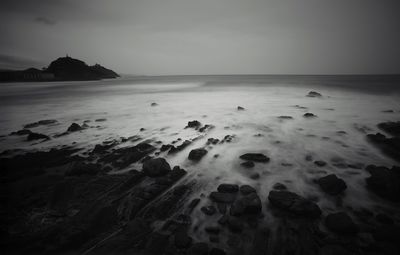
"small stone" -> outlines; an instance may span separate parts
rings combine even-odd
[[[201,210],[204,214],[208,215],[212,215],[216,213],[216,208],[213,206],[203,206],[202,208],[201,206]]]
[[[270,158],[264,155],[265,154],[257,153],[247,153],[240,156],[240,158],[244,160],[259,162],[269,162]]]
[[[249,185],[244,185],[240,186],[240,191],[243,195],[247,195],[251,193],[256,192],[256,190],[252,187]]]
[[[80,125],[76,123],[73,123],[68,127],[67,132],[74,132],[79,131],[83,129]]]
[[[241,106],[238,106],[237,109],[238,111],[242,111],[246,109],[245,108]]]
[[[307,118],[311,118],[318,117],[312,113],[305,113],[303,116]]]
[[[326,166],[328,164],[324,161],[323,161],[317,160],[319,161],[314,161],[314,164],[320,167]]]
[[[241,166],[245,167],[246,168],[253,168],[255,165],[255,163],[251,161],[246,161],[242,163],[241,162]]]

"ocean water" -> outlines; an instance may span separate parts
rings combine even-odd
[[[73,145],[91,151],[95,145],[107,140],[138,135],[143,139],[124,146],[133,145],[142,141],[169,143],[179,138],[183,140],[194,140],[192,144],[182,151],[173,155],[162,154],[172,166],[179,165],[189,173],[180,183],[191,183],[193,192],[186,202],[192,198],[206,196],[221,183],[249,184],[256,188],[263,202],[264,224],[273,224],[273,217],[265,206],[268,194],[276,182],[284,183],[290,190],[316,201],[325,214],[340,209],[359,210],[364,208],[389,213],[399,209],[366,191],[365,179],[369,175],[363,168],[369,164],[391,166],[397,163],[383,154],[366,140],[366,134],[380,132],[376,126],[379,122],[400,120],[400,84],[399,77],[374,76],[171,76],[167,77],[143,77],[87,82],[9,83],[0,84],[0,150],[13,149],[44,149],[65,145]],[[348,187],[340,201],[327,197],[313,181],[332,172],[346,181]],[[56,119],[58,124],[38,127],[31,130],[54,138],[44,142],[27,142],[24,137],[8,136],[10,132],[19,130],[25,124],[43,119]],[[239,156],[249,152],[260,152],[271,158],[270,163],[257,163],[253,169],[246,169],[240,166]],[[193,237],[198,240],[206,238],[202,230],[195,231],[195,227],[215,221],[217,216],[205,216],[198,209],[194,214]],[[209,152],[200,162],[194,163],[186,159],[191,149],[205,147]],[[88,129],[57,138],[53,137],[65,131],[72,122],[83,124],[84,120],[89,125]],[[184,128],[190,120],[197,120],[204,124],[212,124],[214,128],[204,133]],[[230,143],[206,145],[208,138],[223,139],[227,134],[234,137]],[[304,158],[311,155],[314,160],[327,161],[326,167],[319,167]],[[116,174],[133,169],[142,169],[139,163],[109,174]],[[321,98],[305,97],[309,91],[316,91],[322,94]],[[305,112],[316,114],[317,118],[303,118]],[[279,116],[290,116],[294,119],[280,119]],[[361,169],[348,168],[348,164],[357,166]],[[202,199],[201,206],[209,203],[206,199]],[[245,111],[238,111],[237,106],[245,107]],[[260,175],[258,179],[250,178],[256,173]],[[103,118],[107,121],[98,122],[94,120]],[[154,101],[158,106],[150,106]]]

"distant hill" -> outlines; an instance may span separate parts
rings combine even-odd
[[[0,71],[0,81],[6,82],[11,81],[71,81],[94,80],[107,79],[120,77],[117,73],[98,64],[91,66],[88,65],[83,61],[66,56],[67,57],[61,57],[51,62],[49,66],[43,70],[39,70],[34,68],[30,68],[22,71]]]

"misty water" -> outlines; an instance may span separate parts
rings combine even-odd
[[[158,140],[167,145],[180,138],[176,145],[186,140],[193,140],[192,144],[176,154],[161,152],[158,156],[166,158],[171,166],[178,165],[189,172],[178,184],[189,183],[193,191],[184,203],[189,203],[192,198],[206,197],[222,183],[248,184],[256,188],[263,204],[263,224],[273,225],[274,219],[268,208],[267,196],[273,185],[278,182],[285,184],[289,190],[316,201],[324,213],[334,212],[338,209],[352,211],[365,209],[392,214],[396,207],[366,190],[365,178],[369,175],[363,168],[369,164],[391,166],[397,164],[367,141],[366,134],[380,132],[376,126],[380,122],[398,120],[400,116],[400,93],[395,87],[399,84],[389,81],[349,80],[332,77],[280,77],[225,76],[221,77],[141,77],[129,79],[83,82],[19,83],[0,84],[0,121],[1,131],[0,150],[18,149],[39,150],[70,145],[86,149],[79,154],[85,155],[85,151],[91,151],[95,145],[108,140],[137,136],[142,139],[119,145],[130,146],[146,141],[156,146]],[[335,198],[323,194],[314,179],[333,173],[345,181],[348,187],[343,196]],[[51,140],[43,142],[28,142],[25,137],[7,135],[21,129],[23,125],[44,119],[56,119],[58,124],[35,127],[33,131],[51,136]],[[206,216],[198,208],[211,203],[206,199],[202,199],[201,204],[194,212],[191,236],[198,240],[206,240],[201,225],[215,225],[219,215]],[[263,153],[272,159],[267,163],[257,163],[253,169],[241,167],[239,156],[249,152]],[[79,124],[87,123],[91,128],[59,137],[54,136],[64,132],[73,121]],[[209,152],[196,164],[187,159],[190,150],[203,147]],[[184,126],[191,120],[197,120],[204,124],[210,124],[215,127],[203,133]],[[232,141],[213,145],[206,145],[208,138],[222,139],[227,135],[233,136]],[[113,170],[108,174],[116,174],[134,169],[141,170],[141,163],[135,163],[125,169]],[[321,98],[305,97],[309,91],[316,91],[322,94]],[[314,164],[315,160],[327,161],[327,166],[319,167]],[[306,118],[302,115],[308,112],[315,114],[316,118]],[[283,119],[278,116],[290,116],[294,119]],[[237,106],[242,106],[246,110],[238,111]],[[306,160],[306,156],[313,158],[310,162]]]

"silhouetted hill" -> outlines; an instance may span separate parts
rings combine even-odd
[[[66,56],[67,57],[61,57],[51,62],[47,69],[41,70],[34,68],[29,68],[25,70],[21,71],[0,71],[0,82],[19,81],[58,81],[99,80],[101,79],[116,78],[120,76],[117,73],[98,64],[91,66],[88,65],[83,61]]]

